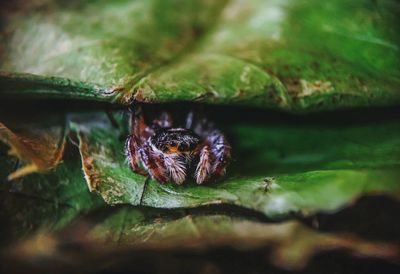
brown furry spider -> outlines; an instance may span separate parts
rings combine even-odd
[[[126,153],[132,170],[136,173],[144,175],[149,175],[154,179],[163,184],[172,181],[179,185],[184,182],[189,174],[193,176],[198,184],[202,184],[213,180],[224,174],[229,161],[231,157],[231,148],[223,134],[218,130],[213,127],[213,124],[204,119],[194,122],[193,111],[188,114],[185,127],[173,127],[173,122],[170,114],[164,111],[158,118],[154,119],[151,126],[146,125],[142,112],[141,107],[136,106],[132,116],[132,133],[128,138],[126,142]]]

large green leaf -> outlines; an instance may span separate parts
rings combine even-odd
[[[7,72],[0,75],[1,95],[55,97],[114,101],[125,105],[133,100],[149,102],[167,102],[184,100],[228,104],[241,104],[298,111],[303,110],[333,109],[342,107],[398,104],[400,100],[398,88],[400,82],[399,27],[396,15],[400,4],[391,0],[375,2],[365,0],[353,2],[342,0],[323,2],[315,0],[311,1],[177,1],[92,1],[88,2],[74,1],[49,1],[18,7],[5,12],[2,29],[2,45],[0,69]],[[13,73],[31,73],[36,75],[18,74]]]
[[[105,114],[98,113],[89,117],[73,123],[73,127],[78,133],[83,167],[90,189],[99,193],[107,203],[113,204],[124,203],[164,208],[189,207],[224,203],[237,205],[257,210],[272,218],[287,216],[291,213],[313,214],[319,211],[333,211],[349,203],[363,194],[380,192],[399,197],[400,191],[400,156],[400,124],[395,120],[381,120],[369,123],[355,122],[344,125],[332,124],[328,127],[321,122],[312,124],[304,123],[300,126],[289,122],[282,121],[278,124],[270,123],[253,123],[236,121],[226,125],[225,129],[232,140],[234,163],[229,167],[227,178],[218,183],[200,186],[188,181],[184,186],[177,186],[172,183],[165,186],[151,180],[145,188],[145,177],[132,173],[125,160],[123,143],[120,139],[121,133],[113,127]],[[229,112],[219,118],[224,121],[229,120]]]

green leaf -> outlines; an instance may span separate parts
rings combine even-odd
[[[56,1],[47,1],[39,9],[33,4],[23,9],[14,8],[4,18],[0,70],[7,71],[0,76],[1,89],[0,96],[76,98],[115,102],[121,104],[128,104],[133,101],[152,102],[193,101],[224,104],[237,104],[297,111],[314,111],[359,106],[375,106],[399,104],[400,98],[398,91],[400,76],[399,26],[396,15],[399,5],[395,0],[373,2],[364,0],[353,3],[343,0],[324,2],[315,0],[309,1],[188,1],[180,2],[155,0],[149,1],[120,1],[109,3],[105,1],[71,1],[67,4]],[[18,73],[32,73],[38,76]]]
[[[209,28],[216,19],[225,1],[208,2],[200,1],[175,3],[157,0],[153,1],[132,1],[121,0],[110,3],[102,0],[89,2],[73,1],[66,3],[55,1],[48,1],[39,9],[33,4],[17,11],[13,10],[6,16],[2,32],[6,36],[2,46],[6,49],[1,56],[1,70],[12,72],[20,72],[74,79],[71,89],[65,88],[65,82],[55,78],[50,78],[45,81],[54,86],[61,85],[57,95],[66,98],[102,98],[101,94],[97,96],[90,87],[95,84],[114,92],[114,97],[120,96],[121,91],[128,92],[137,79],[172,59],[191,46],[198,36]],[[89,86],[78,93],[74,91],[77,81],[86,82],[77,86]],[[17,75],[12,77],[27,77],[26,81],[35,83],[36,77],[27,75]],[[52,96],[55,92],[52,87],[48,93]],[[4,88],[5,94],[11,92]],[[40,92],[30,89],[32,93]],[[36,88],[43,92],[43,88]],[[96,89],[100,93],[102,89]],[[87,90],[88,94],[83,94]]]
[[[91,117],[94,121],[82,119],[74,127],[80,137],[80,151],[87,181],[93,190],[99,193],[107,203],[114,204],[124,203],[163,208],[195,207],[213,204],[231,204],[254,209],[272,218],[280,218],[292,213],[310,215],[322,211],[333,211],[350,203],[360,196],[370,193],[386,193],[399,198],[400,158],[400,124],[396,121],[383,121],[364,124],[357,123],[350,125],[332,125],[328,127],[321,124],[300,126],[286,122],[275,124],[242,123],[238,122],[226,125],[225,129],[232,141],[234,163],[228,168],[228,177],[218,183],[200,186],[190,182],[178,187],[172,183],[163,185],[151,180],[144,188],[145,178],[131,172],[123,154],[124,148],[118,131],[113,128],[105,115],[100,113]],[[219,119],[226,121],[227,117],[223,116]]]
[[[16,165],[16,161],[2,153],[5,151],[4,146],[0,146],[0,182],[1,180],[0,190],[1,210],[0,217],[2,221],[3,228],[3,232],[0,238],[2,245],[5,242],[11,244],[17,240],[29,237],[38,230],[55,231],[65,227],[81,214],[95,209],[100,205],[105,204],[99,198],[89,192],[85,182],[79,161],[76,157],[66,156],[63,162],[49,174],[35,174],[15,179],[11,182],[6,179],[6,175],[11,172]]]
[[[0,92],[8,97],[13,97],[18,99],[22,99],[26,98],[31,99],[63,99],[74,98],[84,100],[105,101],[109,100],[114,93],[113,89],[105,88],[101,88],[100,86],[58,77],[51,77],[22,73],[16,73],[0,72]]]

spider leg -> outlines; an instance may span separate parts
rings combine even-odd
[[[209,144],[203,147],[200,153],[200,160],[196,169],[196,173],[195,174],[197,183],[201,184],[210,180],[218,177],[224,174],[227,166],[231,157],[231,148],[225,137],[222,133],[217,130],[212,130],[207,137],[207,143]]]
[[[215,129],[214,124],[205,119],[206,118],[198,119],[194,124],[193,113],[189,113],[186,122],[186,127],[190,126],[195,133],[205,139],[205,145],[200,152],[200,159],[196,169],[195,175],[196,181],[199,184],[209,181],[224,174],[227,166],[231,157],[231,147],[225,137],[220,131]]]
[[[125,146],[125,151],[131,168],[134,172],[142,175],[146,175],[148,174],[145,169],[144,169],[139,166],[140,160],[139,150],[142,144],[148,137],[152,132],[146,124],[143,117],[142,110],[140,105],[134,105],[131,109],[131,129],[132,133],[127,139]]]
[[[171,178],[176,184],[180,185],[185,181],[186,177],[186,166],[184,160],[179,158],[179,156],[172,156],[164,154],[155,150],[146,142],[143,146],[139,151],[142,162],[145,167],[152,178],[162,183],[167,183]]]
[[[139,145],[140,141],[136,137],[135,135],[130,135],[127,139],[125,145],[125,152],[129,162],[131,168],[133,172],[143,175],[147,175],[148,174],[144,169],[139,166],[140,161],[139,150]]]
[[[167,183],[169,180],[168,172],[164,164],[164,158],[163,154],[158,153],[154,151],[148,143],[149,142],[145,142],[143,146],[139,149],[138,153],[139,151],[140,158],[145,168],[151,177],[161,183]]]
[[[213,156],[209,146],[207,145],[201,149],[200,154],[200,159],[195,171],[195,177],[197,184],[201,184],[209,179],[211,173],[212,165],[212,160]]]
[[[168,128],[172,127],[173,123],[173,120],[170,114],[166,112],[162,112],[159,117],[153,120],[153,123],[156,127],[161,128]]]
[[[136,137],[140,143],[142,143],[146,140],[152,135],[154,134],[154,130],[149,127],[145,122],[143,115],[142,109],[140,105],[134,105],[132,109],[131,122],[131,130],[132,132]]]
[[[199,120],[198,120],[194,126],[192,124],[192,129],[193,131],[204,139],[207,139],[210,134],[214,129],[214,124],[210,122],[205,118],[204,117]]]
[[[186,118],[185,124],[185,128],[188,129],[192,129],[194,118],[194,114],[191,110],[191,112],[189,112]]]
[[[227,165],[228,165],[231,158],[231,147],[223,134],[217,130],[213,130],[209,135],[207,139],[211,145],[211,150],[214,156],[214,160],[212,170],[212,176],[217,177],[225,174]]]
[[[184,160],[185,159],[182,159],[178,156],[171,156],[167,155],[165,156],[164,157],[164,162],[168,172],[171,177],[176,184],[180,185],[185,181],[186,177],[186,166]]]

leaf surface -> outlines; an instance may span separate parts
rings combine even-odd
[[[188,182],[181,186],[172,184],[162,185],[155,181],[151,181],[144,187],[146,178],[130,171],[124,154],[124,146],[120,139],[120,133],[112,128],[106,116],[100,113],[92,117],[97,123],[82,122],[79,133],[80,137],[80,151],[86,177],[93,190],[99,193],[107,203],[114,204],[124,203],[162,208],[196,207],[213,204],[231,204],[254,209],[272,218],[284,217],[292,213],[308,215],[321,211],[334,211],[350,203],[360,196],[370,193],[385,193],[399,198],[400,188],[399,182],[400,128],[398,122],[393,120],[349,125],[332,125],[327,127],[320,124],[299,126],[291,123],[270,124],[244,123],[236,122],[226,126],[225,130],[233,141],[233,162],[225,179],[214,184],[200,186],[193,182]],[[250,161],[245,159],[251,155]],[[219,118],[224,121],[224,117]]]
[[[68,4],[57,1],[47,1],[13,9],[4,16],[2,47],[0,69],[6,71],[0,75],[2,96],[86,99],[128,104],[134,100],[142,102],[160,102],[193,101],[223,104],[237,104],[299,112],[366,106],[397,105],[400,101],[398,86],[400,82],[399,26],[395,15],[400,5],[395,1],[372,2],[365,0],[352,3],[342,0],[331,1],[327,3],[319,1],[264,1],[260,0],[244,1],[195,1],[179,3],[171,1],[129,1],[119,0],[109,4],[105,1],[80,2],[70,0]]]

